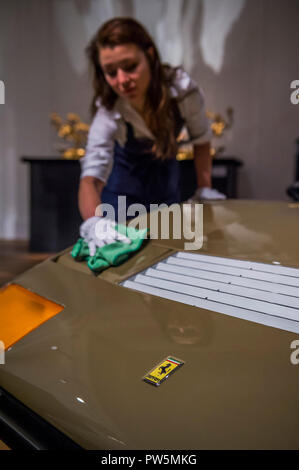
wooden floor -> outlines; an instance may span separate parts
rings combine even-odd
[[[42,261],[47,258],[50,254],[40,253],[42,254],[34,253],[30,253],[28,248],[30,244],[26,241],[12,241],[0,240],[0,286],[14,279],[17,275],[22,273],[36,264]]]

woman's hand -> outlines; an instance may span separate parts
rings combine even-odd
[[[127,236],[121,234],[115,229],[116,223],[110,220],[105,217],[99,217],[95,216],[91,217],[83,222],[80,227],[80,235],[88,244],[89,248],[90,256],[94,256],[96,252],[97,247],[101,247],[108,244],[115,243],[117,240],[126,244],[130,244],[131,242],[130,238],[126,237]]]
[[[203,201],[216,200],[224,200],[226,199],[226,195],[218,191],[218,190],[207,187],[203,187],[201,188],[197,188],[197,189],[192,197],[187,200],[188,203],[199,202]]]
[[[104,182],[95,177],[89,176],[85,176],[80,181],[78,197],[79,210],[83,220],[85,220],[91,217],[95,216],[95,212],[98,205],[101,204],[101,194],[104,186]]]

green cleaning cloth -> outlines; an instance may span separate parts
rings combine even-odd
[[[119,224],[114,227],[120,233],[131,239],[131,244],[126,244],[120,241],[105,245],[102,247],[98,247],[94,256],[89,256],[89,248],[87,242],[80,237],[74,246],[71,253],[72,257],[77,261],[87,260],[87,265],[94,273],[99,273],[110,266],[118,266],[129,258],[130,254],[139,250],[140,249],[148,231],[148,229],[138,230],[134,228]]]
[[[79,238],[73,248],[71,253],[72,257],[76,259],[76,261],[81,261],[86,260],[89,256],[89,248],[87,242],[85,242],[83,238]]]

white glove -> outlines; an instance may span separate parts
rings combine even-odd
[[[88,243],[90,255],[93,256],[96,252],[96,248],[119,241],[124,242],[122,243],[130,244],[131,240],[127,237],[119,233],[115,228],[116,223],[104,217],[99,217],[95,216],[88,219],[81,224],[80,229],[80,236]]]
[[[208,187],[204,187],[202,188],[197,188],[197,189],[192,197],[187,200],[188,203],[190,203],[205,200],[222,200],[226,199],[226,196],[222,193],[215,189],[213,189]]]

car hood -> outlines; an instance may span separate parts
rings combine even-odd
[[[183,240],[149,240],[141,251],[119,267],[113,267],[97,276],[93,275],[83,263],[76,263],[70,256],[69,249],[36,266],[15,279],[15,283],[63,306],[64,310],[28,334],[6,352],[6,364],[0,367],[0,386],[86,449],[123,449],[298,448],[299,440],[298,404],[299,370],[290,360],[290,344],[299,334],[220,314],[213,311],[125,288],[121,282],[150,266],[183,249]],[[299,206],[295,204],[245,201],[225,201],[204,205],[204,243],[199,253],[236,259],[299,267],[299,253],[296,236],[299,232]],[[186,363],[158,388],[143,382],[143,376],[170,354]]]

